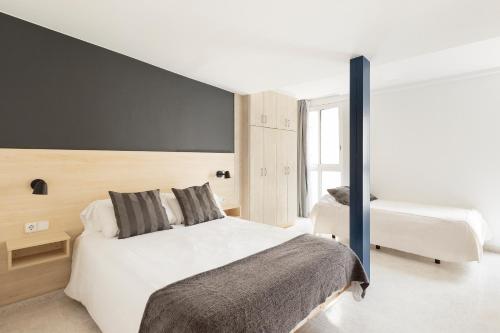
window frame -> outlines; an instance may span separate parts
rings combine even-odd
[[[313,164],[308,161],[307,168],[307,176],[310,180],[311,172],[317,171],[317,177],[318,186],[316,195],[319,200],[323,194],[322,191],[323,187],[322,178],[322,173],[325,171],[333,171],[341,173],[340,174],[341,185],[343,182],[344,172],[343,135],[343,115],[341,102],[336,102],[315,106],[311,106],[307,112],[318,112],[319,116],[318,141],[318,151],[317,151],[319,162],[318,164]],[[339,142],[339,160],[338,164],[322,163],[321,158],[322,141],[321,136],[322,111],[335,108],[338,110]],[[316,203],[311,202],[309,197],[309,203],[311,207]]]

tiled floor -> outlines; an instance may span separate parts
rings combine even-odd
[[[482,263],[452,264],[444,262],[440,265],[434,264],[433,260],[409,255],[386,249],[372,251],[372,284],[369,288],[365,300],[356,303],[350,293],[345,293],[334,305],[301,328],[300,333],[320,333],[403,332],[448,333],[500,332],[500,254],[486,253]],[[5,333],[21,332],[54,333],[65,332],[84,333],[99,332],[98,328],[87,313],[84,307],[64,296],[61,291],[46,296],[0,308],[0,332]]]

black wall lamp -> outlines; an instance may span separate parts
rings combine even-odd
[[[39,195],[47,195],[48,193],[48,186],[47,184],[44,180],[40,179],[36,179],[31,182],[31,187],[33,190],[32,194]]]
[[[216,175],[218,178],[222,178],[223,177],[227,179],[227,178],[231,178],[230,172],[228,171],[218,171],[217,170]]]

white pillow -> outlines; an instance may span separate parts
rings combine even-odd
[[[172,224],[182,224],[184,221],[183,215],[179,203],[174,194],[170,192],[165,192],[167,193],[160,193],[160,198],[164,206],[169,207],[169,208],[172,213],[172,217],[171,219],[169,214],[168,218],[169,216],[169,223]]]
[[[184,223],[184,219],[180,205],[177,199],[173,193],[169,192],[160,193],[160,197],[163,205],[169,207],[171,211],[174,216],[171,218],[167,210],[167,216],[168,214],[170,224],[180,224]],[[222,215],[227,216],[222,207],[222,201],[223,201],[221,197],[214,193],[214,197],[216,201],[218,207],[222,214]]]
[[[105,200],[98,200],[93,202],[88,206],[81,212],[80,217],[84,225],[86,231],[102,232],[106,238],[110,238],[115,237],[118,233],[118,228],[115,216],[113,205],[110,198]]]
[[[227,216],[227,215],[224,210],[222,206],[222,204],[224,200],[223,198],[214,193],[214,197],[216,201],[216,203],[223,216]]]
[[[116,219],[113,205],[110,198],[103,200],[98,200],[91,203],[81,212],[80,216],[86,232],[100,232],[107,238],[112,238],[117,236],[119,231]],[[174,214],[168,205],[162,202],[162,204],[166,211],[169,222],[175,218]]]

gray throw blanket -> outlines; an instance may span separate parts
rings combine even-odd
[[[370,283],[358,258],[348,247],[333,240],[307,235],[302,235],[277,246],[226,265],[171,284],[153,293],[147,303],[140,328],[140,333],[179,332],[201,333],[208,332],[284,332],[289,332],[314,309],[321,304],[333,293],[347,286],[354,281],[360,282],[364,292]]]
[[[333,196],[336,200],[338,202],[341,204],[349,206],[350,202],[350,187],[348,186],[342,186],[337,188],[329,189],[327,190],[329,194]],[[377,197],[372,194],[370,194],[370,201],[373,201],[378,199]]]

